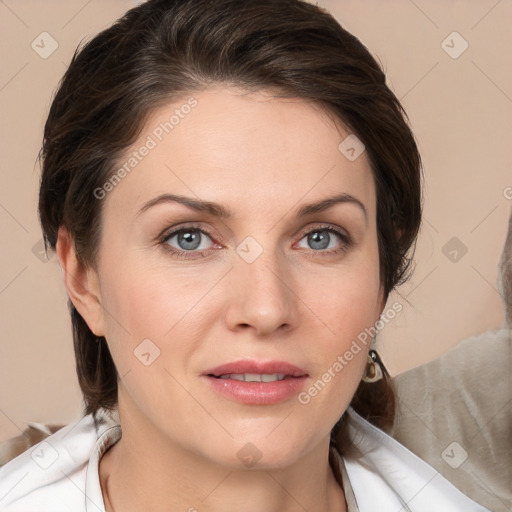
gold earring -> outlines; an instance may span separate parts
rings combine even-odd
[[[372,349],[369,353],[367,357],[367,365],[365,371],[363,375],[362,380],[367,383],[373,383],[378,381],[383,378],[383,374],[381,366],[380,359],[376,351]]]

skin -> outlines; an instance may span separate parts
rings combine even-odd
[[[345,510],[345,499],[328,463],[329,434],[347,407],[364,372],[368,348],[364,348],[305,406],[294,397],[275,405],[249,405],[235,402],[213,391],[200,375],[208,368],[239,359],[284,360],[299,366],[309,374],[307,389],[349,348],[360,332],[376,323],[384,307],[384,296],[379,277],[375,185],[366,152],[350,162],[337,148],[350,132],[314,104],[300,99],[275,99],[267,92],[249,92],[217,85],[155,110],[131,151],[140,147],[155,127],[193,96],[199,104],[103,199],[102,233],[96,269],[78,265],[69,233],[61,227],[57,248],[68,294],[93,332],[106,338],[119,374],[119,411],[124,437],[100,459],[100,477],[107,511],[239,510],[276,512]],[[233,211],[233,218],[219,219],[173,202],[159,204],[138,215],[142,206],[165,192],[218,202]],[[188,226],[192,222],[212,235],[200,235],[201,243],[189,259],[179,259],[165,247],[185,251],[188,246],[174,236],[160,244],[160,233]],[[294,213],[299,207],[344,192],[363,203],[368,218],[354,202],[339,203],[329,209],[301,219]],[[264,251],[253,263],[247,263],[235,250],[247,236],[253,237]],[[148,337],[161,353],[148,367],[133,355],[138,345]],[[248,469],[236,454],[249,441],[263,454],[259,461]],[[319,248],[306,235],[315,230],[331,238],[327,248]],[[353,237],[351,246],[334,233],[323,231],[325,223]]]

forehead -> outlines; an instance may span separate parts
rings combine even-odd
[[[351,134],[341,122],[337,122],[316,104],[310,101],[294,98],[276,98],[269,92],[248,92],[237,88],[215,87],[201,91],[192,93],[159,108],[150,115],[138,140],[128,151],[116,168],[124,167],[128,172],[109,195],[108,202],[113,204],[134,206],[163,193],[182,194],[231,205],[234,211],[257,207],[262,211],[271,206],[273,210],[298,202],[303,198],[310,200],[340,192],[351,194],[370,203],[366,206],[372,212],[374,197],[374,186],[372,172],[365,152],[352,161],[339,147]]]

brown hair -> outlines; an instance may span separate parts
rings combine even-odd
[[[393,288],[407,279],[421,216],[421,165],[420,156],[403,108],[386,83],[382,69],[363,44],[345,29],[325,10],[301,0],[151,0],[129,11],[111,26],[77,49],[54,97],[45,127],[41,154],[42,174],[39,201],[39,212],[46,246],[55,250],[59,226],[64,225],[72,235],[80,263],[94,267],[101,229],[101,201],[92,193],[112,176],[123,153],[138,137],[150,113],[157,107],[212,84],[230,84],[253,90],[273,90],[281,97],[300,98],[317,103],[330,115],[339,120],[364,143],[372,168],[377,192],[377,220],[380,275],[386,298]],[[78,379],[84,398],[84,414],[96,414],[100,408],[111,410],[117,406],[117,372],[105,339],[95,344],[95,337],[70,300]],[[383,428],[392,424],[394,413],[394,395],[388,378],[378,384],[360,385],[352,403],[366,418]]]

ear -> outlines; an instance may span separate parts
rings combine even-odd
[[[96,271],[90,267],[85,267],[78,261],[75,248],[73,237],[65,227],[61,226],[59,229],[56,247],[57,256],[62,270],[64,283],[69,297],[75,307],[87,324],[93,333],[98,336],[104,336],[105,332],[104,327],[104,318],[98,279]]]

